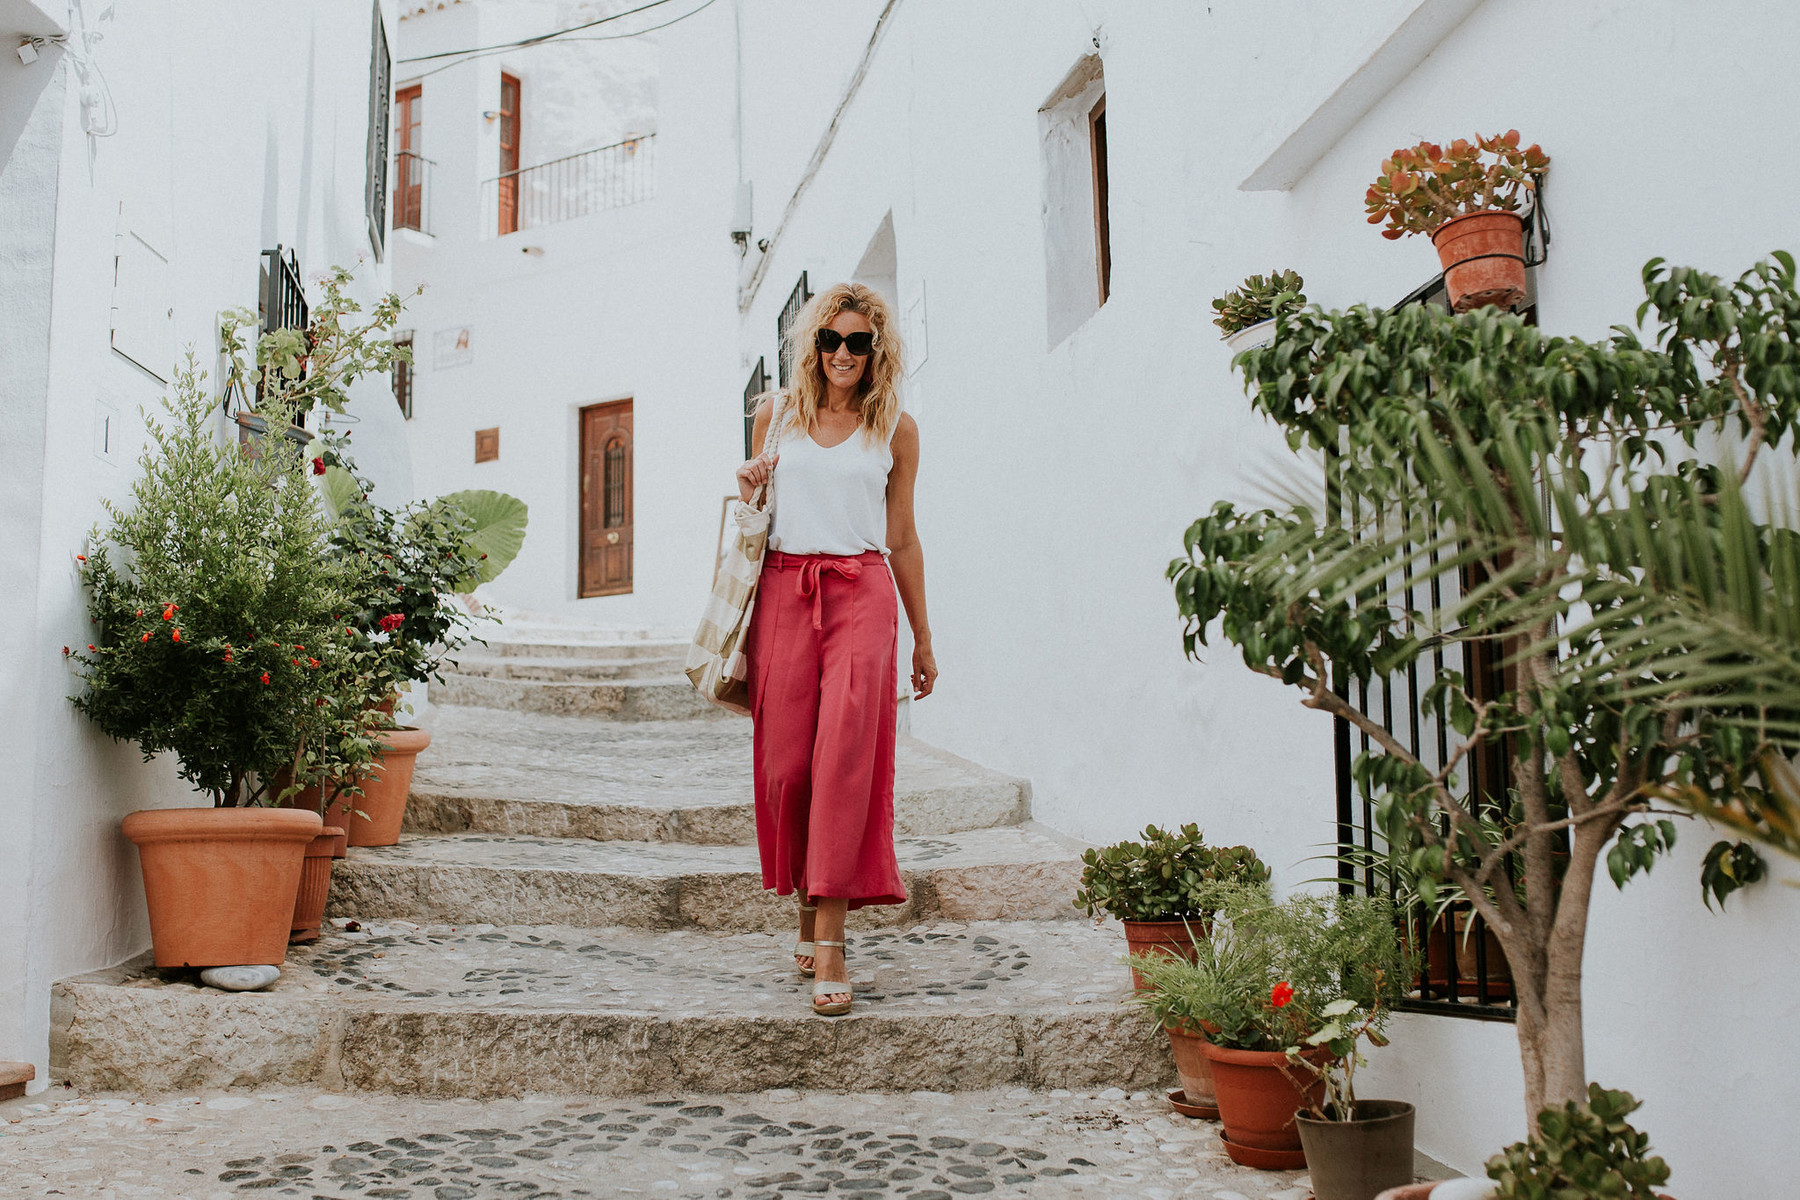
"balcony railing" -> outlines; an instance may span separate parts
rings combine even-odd
[[[654,135],[648,135],[513,171],[484,182],[482,189],[484,239],[573,219],[647,200],[654,194]]]
[[[395,184],[393,193],[394,225],[396,229],[405,228],[428,234],[432,232],[430,216],[431,174],[435,162],[409,150],[400,150],[395,155]]]

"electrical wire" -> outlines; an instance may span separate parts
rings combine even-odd
[[[579,37],[566,37],[555,34],[559,42],[591,42],[630,39],[667,28],[698,14],[718,1],[705,0],[699,6],[668,21],[628,33]],[[483,58],[542,43],[542,38],[522,44],[516,43],[484,50],[460,52],[466,55],[453,62],[444,64],[418,74],[404,77],[409,81],[421,80],[437,73]],[[660,4],[668,0],[657,0]],[[399,60],[403,62],[416,60]]]
[[[399,59],[398,63],[418,62],[467,54],[478,54],[492,51],[524,47],[613,21],[669,3],[672,0],[651,0],[651,2],[636,8],[604,17],[576,26],[511,42],[463,50],[439,52],[432,54]]]

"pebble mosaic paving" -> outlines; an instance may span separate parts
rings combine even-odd
[[[310,1092],[232,1093],[148,1102],[110,1096],[82,1097],[57,1088],[43,1096],[0,1106],[0,1194],[10,1197],[237,1199],[259,1196],[336,1200],[574,1200],[581,1197],[647,1196],[686,1200],[783,1200],[811,1195],[956,1200],[960,1197],[1144,1197],[1150,1200],[1304,1200],[1310,1193],[1304,1173],[1257,1172],[1228,1161],[1210,1123],[1187,1120],[1149,1094],[1052,1092],[861,1094],[775,1092],[628,1102],[574,1097],[474,1101]]]

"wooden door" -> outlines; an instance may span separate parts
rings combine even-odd
[[[397,145],[396,150],[397,181],[394,222],[395,227],[423,230],[423,173],[421,124],[422,120],[422,85],[415,84],[398,92],[395,97]]]
[[[520,164],[521,92],[519,80],[512,75],[503,73],[501,77],[499,127],[498,234],[506,234],[519,230],[518,193],[518,173]]]
[[[630,399],[591,406],[581,411],[580,577],[578,594],[583,598],[632,592],[633,568],[633,490],[632,403]]]

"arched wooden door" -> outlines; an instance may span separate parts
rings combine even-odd
[[[633,580],[633,499],[632,403],[630,399],[590,406],[581,411],[580,575],[578,596],[589,597],[632,592]]]

